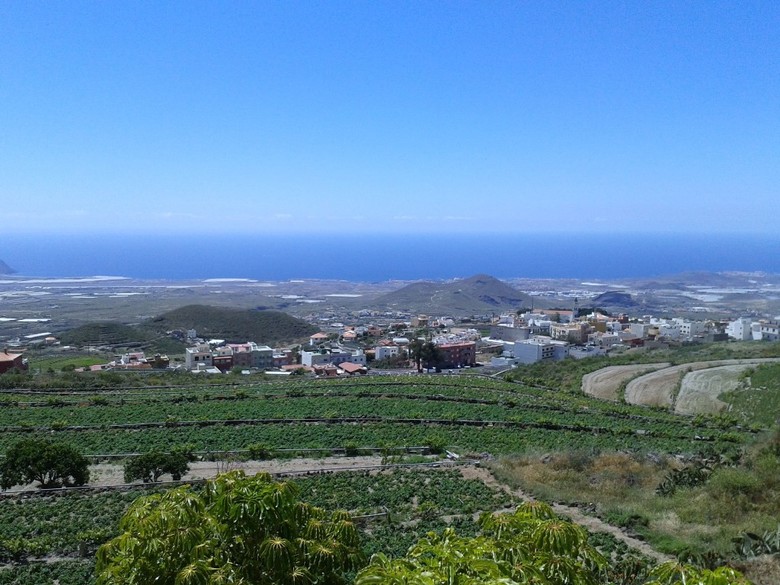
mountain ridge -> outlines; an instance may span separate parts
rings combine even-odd
[[[0,258],[0,275],[6,275],[15,274],[16,270],[11,267],[6,263],[2,260]]]

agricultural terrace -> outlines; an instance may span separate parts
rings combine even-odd
[[[743,429],[724,430],[706,420],[684,422],[672,413],[595,400],[585,396],[474,376],[422,377],[372,377],[355,380],[301,380],[218,387],[213,385],[169,388],[130,388],[123,390],[89,391],[52,390],[4,391],[0,394],[0,448],[4,449],[23,438],[42,435],[71,444],[86,455],[96,458],[160,449],[164,451],[185,445],[197,452],[241,451],[258,442],[274,449],[336,449],[352,443],[360,447],[405,447],[426,445],[433,440],[459,452],[499,454],[546,450],[589,449],[627,449],[641,451],[686,452],[697,449],[703,443],[719,446],[747,441],[750,433]]]
[[[223,461],[225,469],[239,459],[381,452],[405,462],[423,460],[419,455],[402,454],[426,447],[435,453],[448,448],[464,458],[513,455],[544,462],[547,453],[594,453],[619,451],[649,458],[663,453],[690,454],[706,449],[722,453],[737,450],[755,439],[755,432],[710,417],[683,418],[671,412],[597,400],[572,391],[477,376],[366,377],[347,380],[288,379],[280,382],[257,378],[237,384],[234,376],[205,380],[179,376],[154,378],[163,384],[120,385],[121,378],[88,375],[72,386],[49,375],[44,386],[33,383],[0,391],[0,450],[22,439],[42,436],[70,444],[102,466],[119,465],[130,454],[185,447],[201,459]],[[361,521],[366,553],[382,551],[397,557],[426,532],[454,524],[462,535],[475,534],[474,516],[482,511],[504,510],[518,501],[499,486],[469,474],[467,465],[454,468],[423,468],[337,473],[296,478],[303,488],[304,499],[328,508],[341,507],[370,518]],[[58,582],[62,585],[93,583],[93,553],[98,546],[116,534],[118,517],[137,496],[160,487],[137,485],[69,490],[58,493],[5,493],[0,501],[0,585]],[[623,544],[604,534],[591,537],[604,550],[631,564],[635,557]],[[92,484],[100,484],[101,475],[96,473]]]
[[[345,509],[365,520],[360,520],[363,548],[368,555],[378,551],[394,556],[402,556],[410,546],[429,531],[439,531],[448,525],[455,525],[463,535],[475,534],[477,528],[472,519],[481,512],[509,509],[520,501],[500,489],[488,486],[478,479],[465,477],[459,468],[433,468],[429,469],[398,469],[391,472],[360,472],[327,474],[297,478],[302,500],[329,509]],[[83,585],[93,581],[94,554],[98,546],[117,535],[119,518],[137,497],[162,489],[158,487],[145,489],[139,487],[125,490],[82,491],[76,490],[63,493],[38,495],[23,499],[12,497],[0,498],[0,564],[0,584],[31,584],[49,583],[58,578],[60,585]]]

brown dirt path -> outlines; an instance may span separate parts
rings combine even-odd
[[[556,503],[551,505],[556,514],[567,517],[577,524],[581,525],[589,531],[606,533],[625,543],[626,545],[659,562],[674,561],[674,557],[658,552],[645,542],[630,536],[618,527],[609,524],[595,517],[585,514],[579,508]],[[460,468],[463,476],[470,479],[479,479],[489,486],[504,491],[522,499],[532,501],[534,497],[520,489],[513,489],[495,479],[487,468],[473,466],[464,467]]]

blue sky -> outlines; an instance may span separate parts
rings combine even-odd
[[[271,2],[189,2],[4,2],[0,15],[0,232],[191,233],[518,231],[613,232],[776,232],[780,195],[780,3],[776,2]]]

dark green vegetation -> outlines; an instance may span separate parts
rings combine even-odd
[[[165,313],[142,323],[130,325],[111,322],[88,323],[62,333],[60,339],[63,344],[77,346],[107,346],[119,348],[135,348],[164,353],[183,353],[185,347],[183,343],[167,336],[170,331],[195,329],[200,337],[218,337],[229,342],[240,342],[253,341],[263,344],[275,345],[285,343],[300,342],[316,332],[316,328],[301,320],[281,312],[227,308],[203,305],[188,305]]]
[[[376,474],[362,472],[325,475],[297,478],[301,500],[329,510],[344,509],[358,516],[380,514],[377,518],[360,520],[362,548],[368,556],[379,551],[391,556],[402,556],[411,544],[431,530],[441,530],[450,523],[466,534],[474,534],[477,530],[470,516],[477,512],[508,508],[517,502],[511,496],[476,479],[464,479],[458,469],[400,470]],[[44,495],[23,500],[12,498],[0,500],[0,563],[47,557],[72,557],[72,560],[51,564],[47,570],[50,575],[59,577],[62,583],[89,583],[89,578],[78,581],[77,576],[91,573],[91,558],[99,545],[118,535],[119,520],[132,502],[143,495],[163,492],[159,487],[148,490],[111,491]],[[8,576],[14,574],[21,584],[39,583],[44,567],[34,566],[0,570],[0,583],[12,583]],[[71,573],[73,581],[66,580]]]
[[[597,585],[605,583],[644,583],[648,585],[684,585],[690,583],[713,585],[749,585],[737,571],[727,567],[710,570],[670,562],[662,564],[646,573],[631,560],[610,563],[607,558],[592,546],[584,529],[557,517],[546,503],[523,503],[513,514],[483,515],[479,520],[480,534],[476,537],[462,537],[451,527],[440,534],[430,534],[412,547],[404,558],[391,559],[381,554],[373,557],[370,564],[358,574],[354,585],[372,585],[378,583],[467,583],[472,585],[506,583],[581,585]]]
[[[81,486],[89,481],[88,461],[74,448],[65,444],[44,439],[26,439],[18,442],[5,451],[4,457],[0,464],[0,487],[7,489],[17,485],[26,485],[35,481],[43,488],[54,488],[64,486]]]
[[[108,345],[115,346],[138,347],[149,344],[160,336],[152,331],[133,326],[108,322],[86,324],[71,330],[61,333],[60,340],[64,345],[87,346],[104,346]]]
[[[190,455],[181,449],[165,453],[158,451],[151,451],[126,459],[124,466],[124,481],[129,484],[140,479],[144,483],[153,483],[158,481],[160,477],[166,474],[170,475],[173,481],[178,481],[189,469]]]
[[[700,418],[681,425],[679,417],[663,411],[597,401],[587,397],[473,376],[423,377],[373,377],[356,380],[308,380],[265,382],[235,386],[198,386],[97,391],[46,391],[34,393],[7,392],[0,395],[4,405],[0,412],[0,449],[40,431],[73,445],[88,455],[166,451],[188,443],[196,451],[219,451],[243,449],[257,442],[271,447],[337,448],[352,442],[361,447],[418,446],[436,436],[450,448],[467,452],[520,453],[531,450],[606,449],[676,452],[692,452],[707,444],[723,448],[750,440],[751,433],[742,428],[724,429],[717,419]]]
[[[743,373],[743,382],[739,389],[720,396],[720,399],[730,404],[729,414],[742,422],[751,422],[766,426],[780,423],[780,364],[765,364]]]
[[[229,472],[209,481],[196,491],[187,485],[143,498],[133,503],[120,522],[121,533],[98,549],[96,571],[98,585],[130,585],[140,583],[157,583],[161,585],[179,585],[185,583],[227,583],[296,585],[303,582],[335,585],[343,582],[344,573],[360,568],[364,562],[357,529],[350,515],[343,511],[328,511],[301,501],[298,486],[290,482],[276,482],[266,473],[247,478],[242,472]]]
[[[177,329],[183,330],[195,329],[201,338],[216,337],[231,342],[239,342],[254,341],[258,343],[274,345],[280,343],[288,343],[302,340],[317,332],[316,328],[301,320],[282,312],[234,309],[202,305],[189,305],[165,313],[145,323],[145,327],[160,334]]]

